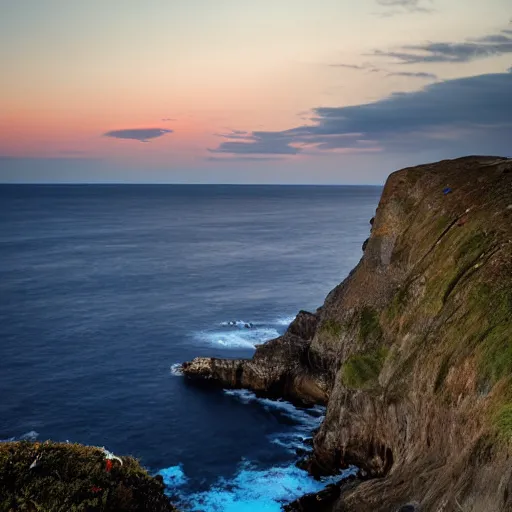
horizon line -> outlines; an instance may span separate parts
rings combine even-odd
[[[383,187],[384,183],[377,184],[375,183],[319,183],[183,183],[157,182],[153,183],[143,182],[0,182],[0,186],[225,186],[240,187],[253,186],[276,187],[368,187]]]

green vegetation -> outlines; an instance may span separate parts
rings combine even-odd
[[[391,321],[401,314],[407,302],[407,295],[408,291],[407,286],[402,286],[404,287],[399,288],[395,294],[386,312],[387,316]]]
[[[494,420],[494,424],[497,430],[498,434],[503,440],[508,442],[512,441],[512,404],[509,403],[502,406],[499,410],[495,416]]]
[[[70,512],[115,511],[119,512],[142,511],[170,512],[175,510],[170,504],[163,491],[164,487],[161,481],[150,476],[133,458],[123,457],[123,466],[117,461],[112,461],[112,466],[108,467],[104,454],[100,449],[73,444],[46,443],[23,442],[0,443],[0,511],[20,510],[34,512]]]
[[[471,298],[473,305],[486,310],[490,324],[498,324],[507,323],[512,320],[512,289],[508,287],[502,288],[493,288],[487,284],[482,284],[476,288]]]
[[[484,333],[477,348],[477,352],[479,360],[479,374],[481,380],[493,384],[512,373],[512,290],[508,287],[494,289],[486,283],[476,287],[470,299],[473,309],[484,315],[484,322],[481,328]]]
[[[441,235],[444,230],[449,226],[452,221],[452,220],[448,215],[444,214],[440,214],[436,220],[434,226],[434,230],[433,230],[437,235]]]
[[[444,280],[443,285],[444,292],[442,300],[443,305],[449,296],[460,281],[478,268],[480,258],[489,250],[493,238],[482,232],[476,232],[465,238],[455,255],[455,260],[449,273],[446,274],[447,279]]]
[[[470,231],[466,226],[462,228],[455,226],[442,238],[439,248],[434,253],[436,257],[431,266],[436,272],[427,276],[427,284],[421,307],[422,313],[430,317],[438,314],[452,293],[457,290],[461,283],[476,270],[475,266],[482,263],[481,256],[488,252],[496,238],[491,234],[486,234],[476,227]]]
[[[442,390],[446,377],[451,366],[458,367],[464,360],[475,360],[477,367],[477,387],[486,393],[497,383],[507,377],[512,375],[512,291],[505,280],[495,277],[498,284],[494,287],[488,282],[484,283],[478,282],[479,274],[475,272],[465,289],[469,288],[469,294],[464,296],[462,306],[458,311],[459,317],[457,321],[445,323],[443,327],[443,358],[439,366],[433,390],[438,394]]]
[[[485,380],[494,384],[502,378],[512,373],[512,325],[499,325],[491,330],[484,339],[480,347],[480,376]]]
[[[457,261],[464,258],[473,257],[480,255],[488,249],[489,243],[493,238],[480,231],[472,232],[470,237],[469,235],[460,246],[456,254],[456,259]]]
[[[353,355],[345,362],[342,368],[342,375],[343,383],[346,387],[354,389],[367,389],[372,387],[376,384],[389,350],[385,347],[381,346],[373,351]]]
[[[322,324],[320,330],[321,334],[326,335],[334,339],[340,339],[343,328],[341,323],[333,319],[326,319]]]
[[[359,337],[361,341],[372,339],[379,339],[382,333],[379,322],[379,318],[377,312],[371,308],[366,307],[361,310],[359,329]]]

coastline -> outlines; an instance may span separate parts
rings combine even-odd
[[[512,328],[508,294],[512,265],[510,250],[512,204],[511,179],[512,161],[497,157],[469,157],[397,171],[388,178],[360,263],[341,284],[330,292],[323,305],[315,314],[301,312],[286,334],[259,347],[251,360],[229,360],[198,358],[182,366],[186,377],[212,385],[249,389],[273,398],[284,397],[306,404],[327,402],[327,415],[314,440],[314,455],[303,464],[314,475],[330,474],[349,465],[358,466],[367,480],[332,493],[325,510],[370,511],[456,509],[458,503],[465,510],[505,510],[510,504],[510,469],[506,469],[507,451],[508,379],[512,370],[504,343]],[[306,497],[289,510],[311,510]],[[479,459],[478,468],[469,461]]]

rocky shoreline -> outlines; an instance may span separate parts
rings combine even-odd
[[[217,386],[249,389],[264,397],[284,398],[300,405],[327,404],[327,415],[315,436],[313,454],[304,464],[313,475],[331,474],[351,464],[359,467],[366,478],[332,486],[314,496],[306,496],[287,506],[287,510],[344,511],[503,511],[512,509],[512,468],[510,464],[512,423],[512,160],[503,158],[474,156],[405,169],[392,174],[387,180],[360,263],[341,284],[329,293],[322,307],[314,313],[300,312],[285,334],[258,347],[252,360],[198,358],[183,364],[183,374],[194,382]]]
[[[315,368],[307,362],[311,356],[310,347],[316,331],[319,319],[318,315],[301,310],[283,335],[258,346],[252,359],[234,359],[198,358],[182,365],[183,374],[192,380],[207,381],[209,385],[218,385],[224,388],[247,389],[254,391],[258,396],[272,398],[284,398],[295,404],[303,406],[318,404],[326,405],[330,385],[323,373],[308,374],[304,372],[304,368]]]

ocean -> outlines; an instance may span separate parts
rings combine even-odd
[[[323,487],[326,482],[317,482],[296,467],[297,450],[322,420],[323,408],[297,409],[287,402],[258,399],[248,391],[209,390],[190,384],[175,371],[176,365],[197,356],[252,357],[254,345],[280,335],[300,308],[313,311],[358,262],[382,188],[378,187],[122,185],[4,185],[0,187],[0,439],[48,439],[104,446],[117,454],[136,456],[149,471],[163,476],[172,497],[184,511],[279,511],[281,503]]]

